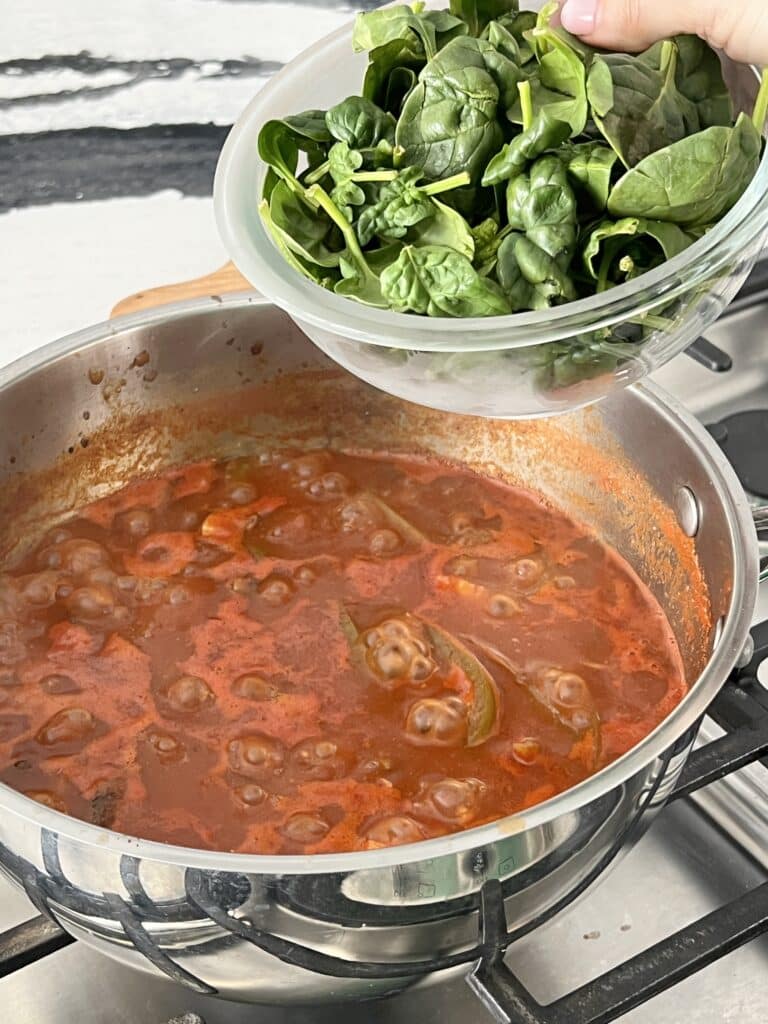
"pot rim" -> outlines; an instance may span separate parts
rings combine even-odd
[[[682,702],[642,741],[617,760],[575,786],[530,809],[472,829],[416,843],[373,850],[330,854],[284,855],[247,854],[195,849],[132,837],[79,820],[45,806],[0,782],[0,808],[72,841],[125,855],[182,867],[256,874],[319,874],[383,868],[469,851],[539,827],[578,809],[618,787],[659,756],[700,719],[732,669],[746,641],[757,596],[759,567],[758,542],[747,497],[726,457],[702,425],[683,406],[653,383],[632,387],[654,411],[680,432],[709,469],[710,477],[726,515],[734,564],[731,599],[716,648],[704,669]],[[8,386],[75,352],[91,348],[125,330],[150,326],[195,314],[248,307],[277,307],[257,294],[247,292],[178,302],[90,326],[47,344],[0,368],[0,395]]]

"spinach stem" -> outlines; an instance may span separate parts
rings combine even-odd
[[[330,161],[326,160],[305,177],[305,183],[309,186],[318,182],[330,171]]]
[[[766,119],[768,116],[768,68],[763,70],[760,87],[756,100],[752,118],[755,127],[761,136],[764,132]]]
[[[607,246],[600,265],[596,289],[598,293],[604,292],[609,286],[608,276],[610,271],[612,260],[612,254]]]
[[[649,313],[633,319],[630,322],[637,325],[650,327],[654,330],[665,331],[669,331],[674,325],[674,321],[668,318]]]
[[[521,104],[523,126],[523,131],[527,131],[531,128],[534,118],[532,95],[530,81],[518,82],[518,88]]]
[[[432,196],[460,187],[468,185],[471,179],[468,172],[461,172],[440,181],[437,181],[425,186],[419,186],[419,190],[428,196]]]
[[[316,184],[307,191],[307,196],[321,208],[338,227],[341,232],[348,250],[351,256],[366,275],[370,273],[368,265],[351,224],[344,216],[322,187]]]
[[[619,269],[628,279],[635,276],[636,265],[632,257],[626,254],[619,262]]]
[[[352,174],[350,180],[354,182],[387,182],[395,180],[397,176],[397,172],[393,170],[383,170],[379,171],[362,172]]]
[[[660,69],[664,75],[666,85],[670,86],[674,84],[678,61],[678,46],[673,40],[669,39],[662,44],[662,48],[660,62]]]

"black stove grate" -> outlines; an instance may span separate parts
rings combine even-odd
[[[611,1024],[626,1013],[760,935],[768,933],[768,882],[757,887],[582,987],[545,1006],[540,1005],[504,963],[504,953],[510,941],[499,881],[489,880],[482,890],[480,908],[481,934],[478,947],[460,958],[475,965],[468,979],[471,988],[500,1024]],[[760,762],[768,768],[768,693],[756,679],[757,668],[768,655],[768,621],[752,630],[755,652],[749,664],[735,674],[709,709],[709,714],[725,732],[723,736],[693,752],[670,799],[680,799],[751,763]],[[74,941],[45,913],[0,935],[0,978],[52,954]],[[192,877],[188,894],[199,910],[209,910],[204,887]],[[313,950],[305,949],[304,966],[332,974],[337,964],[313,963]],[[381,965],[344,963],[345,973],[352,969],[374,976]],[[143,933],[140,908],[135,902],[129,913],[138,933]],[[195,1014],[175,1019],[174,1024],[204,1024]],[[159,961],[157,965],[172,977],[190,984],[190,977],[181,978]],[[188,915],[188,908],[168,908],[174,917]],[[263,935],[246,936],[259,945],[263,945]],[[270,949],[278,958],[284,952]]]
[[[499,1024],[609,1024],[643,1003],[689,977],[753,939],[768,932],[768,883],[762,884],[585,985],[546,1006],[540,1005],[504,963],[503,939],[506,932],[502,901],[487,884],[483,893],[484,955],[470,975],[469,984]],[[697,750],[691,756],[670,800],[680,799],[758,760],[768,768],[768,692],[757,682],[756,673],[761,662],[768,656],[768,621],[753,629],[755,652],[750,663],[733,677],[708,711],[726,734]]]

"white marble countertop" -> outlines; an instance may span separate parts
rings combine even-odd
[[[284,62],[352,17],[353,7],[330,0],[134,0],[124,5],[112,0],[70,0],[64,8],[57,0],[0,0],[0,12],[5,8],[0,35],[0,239],[2,243],[0,364],[56,337],[105,318],[116,300],[144,288],[198,276],[218,268],[226,259],[213,222],[210,188],[216,155],[229,126],[251,97]],[[186,165],[179,169],[172,156],[183,149]]]

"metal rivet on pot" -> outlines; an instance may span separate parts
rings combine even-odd
[[[715,625],[713,643],[713,652],[716,651],[722,637],[725,621],[724,617],[720,617]]]
[[[679,523],[685,534],[691,538],[695,537],[699,530],[701,514],[699,502],[693,491],[688,486],[680,486],[677,491],[675,497],[675,509]]]

